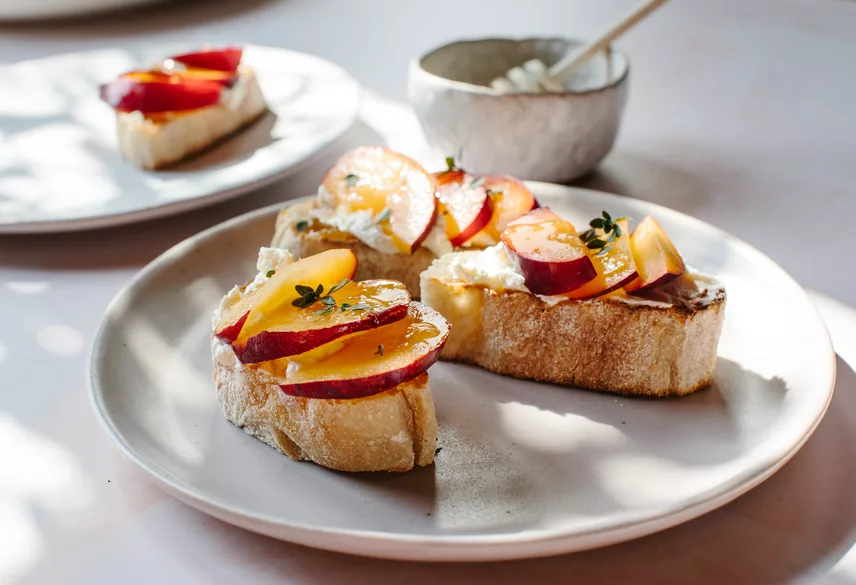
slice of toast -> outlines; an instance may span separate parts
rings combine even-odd
[[[208,148],[263,115],[267,109],[257,78],[250,67],[242,67],[237,83],[233,87],[225,90],[220,104],[191,111],[168,114],[166,118],[156,120],[144,117],[141,112],[117,113],[117,137],[118,147],[123,157],[135,165],[150,170],[166,167]]]
[[[250,365],[234,365],[221,363],[215,359],[213,376],[220,406],[226,419],[253,436],[295,460],[309,460],[331,469],[350,472],[383,471],[403,472],[412,469],[414,465],[425,466],[433,463],[437,433],[437,424],[433,399],[426,373],[379,394],[363,398],[349,399],[316,399],[286,395],[264,369]]]
[[[414,300],[419,300],[420,290],[420,274],[429,267],[436,257],[429,249],[420,246],[413,255],[399,254],[389,254],[378,251],[361,242],[353,235],[322,224],[310,218],[314,202],[310,201],[286,207],[277,216],[275,234],[271,243],[272,247],[286,249],[296,258],[311,256],[330,249],[347,248],[354,252],[358,260],[358,266],[354,280],[388,279],[402,282]],[[297,226],[302,222],[307,222],[305,229],[299,230]]]
[[[662,397],[686,395],[711,383],[716,363],[716,348],[724,316],[725,292],[721,290],[697,299],[669,304],[605,298],[549,303],[532,294],[515,290],[497,291],[487,287],[446,280],[430,271],[421,278],[421,301],[442,313],[453,327],[442,354],[443,359],[475,364],[499,374],[615,393]]]

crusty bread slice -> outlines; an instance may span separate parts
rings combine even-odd
[[[271,376],[260,367],[251,365],[237,367],[225,365],[215,360],[213,376],[221,408],[227,419],[248,433],[295,460],[309,460],[332,469],[349,472],[382,471],[404,472],[412,469],[414,465],[425,466],[433,463],[437,433],[437,425],[434,404],[426,373],[381,393],[364,398],[348,399],[313,399],[286,395]]]
[[[118,147],[123,157],[137,166],[151,170],[166,167],[201,151],[213,145],[263,115],[267,109],[258,81],[252,69],[242,67],[238,81],[220,104],[185,113],[178,113],[166,120],[158,121],[145,118],[140,112],[117,113],[117,131]]]
[[[286,249],[296,258],[308,257],[330,249],[347,248],[354,252],[358,260],[358,266],[354,280],[388,279],[402,282],[414,300],[420,300],[420,274],[428,268],[436,257],[431,251],[424,247],[419,247],[413,255],[397,254],[393,255],[380,252],[366,245],[350,234],[309,220],[310,227],[302,231],[297,231],[296,224],[301,221],[306,221],[312,208],[312,201],[301,204],[292,205],[281,210],[277,217],[275,234],[270,246]]]
[[[668,307],[599,299],[561,302],[552,306],[532,294],[518,291],[497,292],[485,287],[445,281],[425,275],[421,284],[422,302],[438,310],[453,326],[441,358],[475,364],[499,374],[609,392],[662,397],[685,395],[710,384],[716,364],[716,348],[724,316],[725,291],[699,306],[675,305]]]

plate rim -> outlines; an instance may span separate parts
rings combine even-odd
[[[585,192],[609,199],[639,201],[662,215],[671,215],[715,231],[719,236],[770,263],[799,290],[807,302],[813,316],[822,327],[829,364],[829,386],[821,408],[798,440],[762,467],[742,471],[708,492],[688,499],[677,509],[661,510],[613,525],[599,526],[579,533],[555,528],[540,529],[535,536],[528,531],[500,534],[455,535],[434,536],[386,533],[370,530],[320,528],[306,523],[275,520],[210,498],[180,485],[148,463],[144,455],[135,452],[113,423],[102,400],[103,392],[97,373],[110,318],[149,278],[168,266],[174,256],[236,226],[269,215],[273,216],[281,209],[310,199],[312,195],[287,200],[248,212],[211,227],[176,244],[143,267],[113,298],[106,309],[92,342],[86,370],[89,400],[97,418],[115,446],[170,494],[192,507],[233,525],[278,539],[336,552],[396,560],[440,562],[482,562],[542,557],[591,549],[627,541],[661,531],[704,515],[736,499],[769,478],[792,458],[812,435],[824,417],[834,393],[836,373],[836,356],[826,324],[801,285],[773,260],[749,244],[717,227],[678,211],[648,201],[595,190],[533,181],[525,181],[533,190],[563,193]]]
[[[356,97],[347,115],[348,121],[339,133],[294,164],[269,174],[226,190],[175,201],[168,201],[139,209],[74,218],[11,222],[0,221],[0,235],[68,233],[102,229],[176,215],[217,204],[263,188],[298,172],[318,159],[354,127],[358,119],[362,98],[362,87],[348,71],[339,65],[316,55],[279,47],[249,43],[242,46],[275,51],[312,59],[323,63],[342,77]],[[84,51],[73,51],[1,65],[4,67],[12,67],[52,59],[62,58],[74,55],[84,55],[113,50],[119,46],[113,46]],[[119,164],[131,164],[121,158]]]

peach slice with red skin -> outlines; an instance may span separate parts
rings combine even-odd
[[[391,324],[346,337],[333,342],[342,346],[319,359],[300,363],[300,355],[293,359],[301,365],[291,372],[286,372],[284,383],[279,386],[286,394],[311,398],[334,399],[350,399],[370,396],[391,389],[420,375],[438,360],[449,333],[450,325],[440,313],[421,303],[414,302],[409,305],[407,316]],[[274,371],[282,366],[281,362],[270,362]]]
[[[408,157],[381,147],[362,147],[347,153],[326,173],[321,185],[335,200],[336,205],[342,207],[347,211],[371,210],[377,218],[386,209],[390,210],[388,222],[385,227],[403,253],[412,254],[425,239],[435,223],[437,215],[436,180],[422,166]]]
[[[239,47],[225,47],[225,48],[205,50],[183,54],[171,57],[172,60],[181,63],[188,68],[197,69],[205,69],[215,71],[220,71],[233,73],[237,71],[241,61],[243,53],[243,49]]]
[[[618,289],[636,279],[638,275],[631,250],[627,219],[620,219],[615,222],[621,229],[621,234],[605,251],[591,250],[590,255],[597,274],[596,278],[583,286],[567,294],[570,299],[584,299],[602,295]]]
[[[331,294],[336,303],[336,308],[322,313],[328,305],[318,302],[306,308],[300,308],[290,304],[277,311],[270,320],[273,324],[260,333],[248,338],[243,345],[235,343],[231,346],[242,363],[256,363],[301,354],[350,334],[387,325],[403,318],[407,315],[410,297],[404,285],[396,281],[378,280],[357,282],[350,282]],[[295,291],[292,296],[299,297]]]
[[[126,112],[138,111],[148,114],[198,109],[219,104],[223,86],[221,81],[214,79],[185,77],[181,75],[156,72],[130,72],[107,84],[100,86],[100,98],[117,111]]]
[[[321,284],[326,292],[342,281],[353,278],[357,265],[357,260],[352,251],[343,249],[334,249],[281,266],[275,272],[266,282],[249,294],[244,295],[241,299],[226,310],[215,328],[215,335],[225,341],[243,346],[249,338],[273,327],[277,322],[278,313],[283,309],[291,306],[292,302],[298,295],[295,289],[297,285],[316,287]]]
[[[493,214],[493,203],[484,184],[484,179],[453,170],[435,175],[438,180],[437,196],[439,203],[439,211],[443,215],[446,235],[453,247],[459,247],[469,240],[488,225]]]
[[[625,285],[624,290],[629,293],[641,293],[655,288],[667,283],[685,272],[685,266],[681,256],[674,245],[653,217],[647,216],[637,227],[630,236],[630,247],[638,274],[637,278]]]
[[[462,230],[456,228],[464,222],[454,220],[450,229],[448,212],[445,216],[447,236],[455,247],[467,242],[473,245],[484,247],[492,246],[499,242],[501,233],[512,220],[538,207],[537,200],[523,182],[512,177],[499,175],[473,176],[458,168],[452,169],[434,174],[438,184],[438,197],[440,201],[440,211],[444,212],[444,199],[456,200],[450,195],[454,194],[453,185],[458,185],[463,191],[467,185],[477,188],[479,194],[482,188],[487,196],[478,215],[470,213],[475,219],[469,222],[469,226]],[[471,195],[470,199],[479,199]]]
[[[518,256],[527,287],[533,294],[550,295],[565,294],[580,288],[597,277],[597,273],[586,247],[577,234],[573,225],[559,217],[547,208],[538,208],[510,222],[501,237],[503,242]]]

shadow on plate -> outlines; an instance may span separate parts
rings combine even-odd
[[[163,547],[171,554],[189,558],[199,554],[198,534],[205,534],[205,561],[228,567],[247,579],[259,572],[287,581],[299,573],[303,583],[405,582],[414,585],[442,583],[490,583],[497,585],[537,582],[547,585],[566,583],[572,574],[574,583],[597,584],[627,583],[644,584],[728,583],[732,585],[781,584],[834,564],[856,541],[856,500],[852,496],[852,486],[856,484],[856,373],[839,357],[837,389],[824,422],[793,460],[764,484],[726,506],[703,517],[652,536],[601,549],[545,559],[479,564],[441,564],[394,562],[336,554],[284,543],[237,529],[179,504],[181,518],[147,527],[146,539]]]

